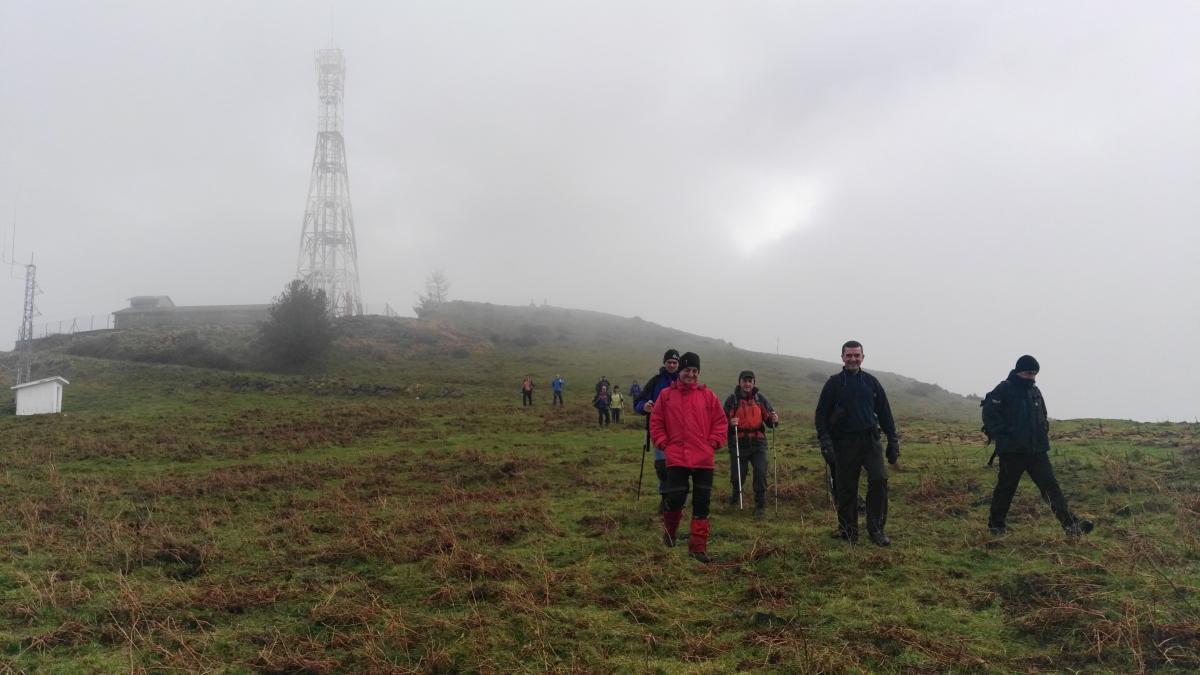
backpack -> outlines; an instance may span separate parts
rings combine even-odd
[[[980,402],[981,409],[987,405],[990,399],[997,399],[1002,401],[1009,395],[1009,382],[1005,380],[995,387],[992,391],[987,393]],[[985,422],[980,430],[986,437],[985,447],[993,443],[994,439],[994,435],[989,431]],[[997,451],[994,447],[986,464],[987,467],[992,467],[998,455]]]
[[[754,399],[744,399],[739,397],[737,407],[731,416],[737,417],[739,421],[738,427],[739,433],[745,435],[751,433],[759,433],[763,427],[764,421],[763,409],[756,396]]]

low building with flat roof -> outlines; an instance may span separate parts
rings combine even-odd
[[[23,383],[10,387],[14,392],[16,403],[16,415],[53,414],[62,413],[63,385],[70,383],[59,375],[34,381]]]
[[[114,312],[115,329],[154,328],[191,328],[209,325],[228,326],[253,326],[268,319],[270,304],[252,305],[176,306],[168,296],[151,296],[147,295],[129,298],[130,306]]]

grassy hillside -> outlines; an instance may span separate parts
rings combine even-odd
[[[913,415],[924,397],[896,395],[905,445],[901,464],[891,470],[891,548],[850,547],[827,537],[833,520],[809,423],[815,376],[833,365],[738,351],[635,320],[613,324],[612,317],[538,308],[524,322],[502,321],[459,306],[429,322],[364,319],[348,323],[329,362],[307,373],[273,374],[125,360],[169,352],[161,335],[126,335],[86,348],[87,336],[44,348],[38,366],[69,377],[65,415],[0,420],[0,672],[224,671],[274,673],[405,672],[1191,672],[1200,667],[1200,445],[1196,425],[1074,421],[1055,424],[1053,462],[1074,507],[1099,523],[1093,536],[1067,540],[1028,481],[1018,491],[1006,539],[988,538],[984,525],[994,475],[973,422]],[[748,360],[780,402],[785,420],[774,443],[779,496],[762,522],[727,506],[714,507],[710,548],[718,562],[705,567],[659,544],[653,498],[636,499],[642,434],[637,422],[598,430],[583,395],[601,371],[617,383],[654,368],[665,342],[703,354],[706,378],[730,379]],[[521,409],[515,386],[526,369],[545,382],[559,369],[571,381],[567,407]],[[721,453],[714,502],[730,494]],[[201,334],[205,349],[233,340]]]
[[[549,401],[549,382],[558,373],[568,382],[567,396],[589,396],[601,374],[626,391],[633,380],[643,383],[661,366],[661,355],[668,346],[702,355],[702,379],[723,397],[735,387],[737,374],[744,369],[755,370],[761,387],[775,404],[801,411],[813,411],[823,382],[842,364],[742,350],[722,340],[693,335],[636,318],[623,318],[595,312],[547,307],[514,307],[452,301],[431,314],[429,321],[365,318],[342,327],[358,347],[344,352],[337,370],[366,378],[387,373],[388,364],[402,365],[403,374],[412,374],[412,357],[425,361],[435,349],[388,351],[379,345],[396,345],[394,334],[409,336],[416,330],[438,331],[435,342],[448,345],[443,354],[462,360],[448,371],[457,371],[464,367],[471,372],[472,385],[491,395],[515,398],[523,373],[534,374],[542,401]],[[905,376],[873,371],[885,386],[897,415],[949,421],[966,421],[978,418],[977,402]],[[411,345],[411,337],[400,338]]]
[[[534,374],[539,400],[549,402],[549,382],[558,373],[568,382],[567,397],[590,397],[595,382],[603,375],[626,391],[633,380],[644,383],[660,366],[661,356],[667,347],[700,353],[703,365],[702,379],[723,397],[735,387],[737,374],[746,368],[756,372],[760,386],[773,404],[810,415],[825,379],[840,369],[842,364],[738,349],[725,341],[693,335],[636,318],[624,318],[602,313],[549,307],[518,307],[450,301],[422,320],[373,316],[343,320],[339,323],[337,347],[326,362],[304,370],[303,376],[349,379],[361,386],[440,392],[443,388],[489,398],[519,400],[518,386],[525,373]],[[125,361],[198,366],[253,373],[253,330],[211,328],[204,330],[160,331],[105,331],[38,341],[34,377],[53,374],[66,375],[64,357],[74,355]],[[977,402],[909,377],[868,369],[882,381],[897,416],[942,421],[973,421],[978,418]]]

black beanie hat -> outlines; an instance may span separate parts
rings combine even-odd
[[[678,360],[680,358],[680,354],[677,349],[670,348],[664,353],[662,361],[665,363],[667,360],[674,359]]]
[[[1037,360],[1032,355],[1022,355],[1017,361],[1014,370],[1019,373],[1026,371],[1040,372],[1040,366]]]
[[[748,370],[744,370],[739,374],[738,381],[740,382],[747,379],[754,380],[756,375],[752,371]]]
[[[679,366],[680,370],[691,367],[698,369],[700,369],[700,358],[696,353],[690,352],[685,352],[679,359]]]

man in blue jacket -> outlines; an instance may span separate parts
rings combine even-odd
[[[993,493],[988,525],[990,534],[1001,536],[1007,533],[1006,517],[1021,476],[1027,472],[1038,487],[1064,530],[1070,537],[1091,532],[1094,526],[1091,521],[1078,519],[1071,513],[1065,496],[1056,479],[1049,458],[1048,415],[1043,397],[1035,382],[1041,366],[1033,356],[1025,355],[1020,357],[1007,378],[985,396],[981,404],[984,431],[990,441],[995,441],[999,465],[997,483]]]
[[[647,438],[646,442],[649,446],[649,418],[660,393],[671,385],[678,378],[678,373],[680,353],[672,348],[666,350],[663,356],[663,364],[658,373],[650,378],[642,389],[641,395],[634,401],[634,411],[647,417],[646,434]],[[665,491],[667,473],[666,456],[662,448],[655,447],[654,467],[659,482],[660,504],[660,511],[664,511],[666,502]]]
[[[561,377],[562,376],[557,374],[552,382],[552,390],[553,394],[552,405],[556,404],[561,407],[563,406],[563,389],[565,382]]]
[[[895,465],[900,455],[899,439],[887,396],[878,380],[861,369],[864,353],[862,343],[851,340],[843,344],[841,356],[844,366],[842,371],[830,377],[822,389],[815,415],[815,423],[822,455],[836,466],[835,485],[839,527],[842,538],[851,543],[858,543],[858,485],[860,473],[864,468],[867,474],[866,523],[870,540],[878,546],[890,546],[890,539],[884,530],[888,507],[888,477],[883,458]],[[886,453],[880,441],[881,428],[887,439]]]

